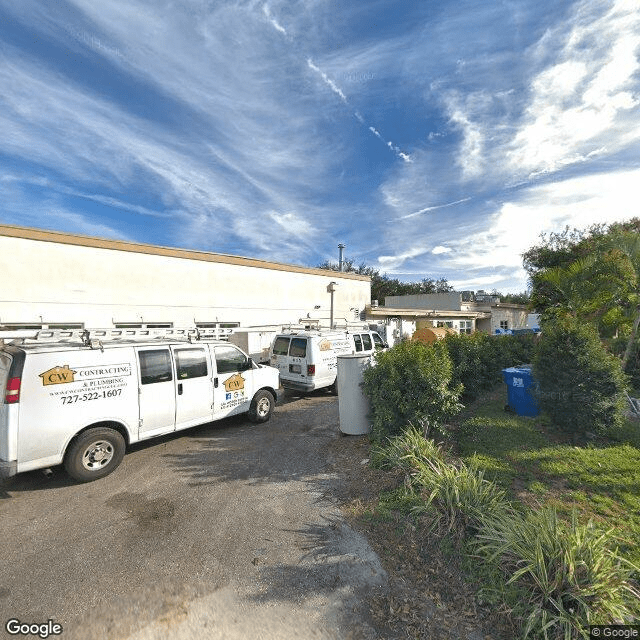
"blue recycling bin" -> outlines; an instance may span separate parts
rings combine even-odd
[[[530,365],[519,365],[521,366],[507,368],[502,370],[504,380],[507,386],[507,394],[508,402],[506,408],[513,411],[520,416],[534,417],[539,415],[539,406],[535,393],[537,389],[537,383],[534,381]]]

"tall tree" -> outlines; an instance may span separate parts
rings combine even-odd
[[[629,336],[622,364],[627,365],[637,338],[640,325],[640,219],[635,218],[627,222],[610,225],[595,225],[585,232],[565,230],[524,254],[525,267],[530,272],[532,287],[531,304],[546,318],[568,315],[597,326],[602,337],[620,333]]]

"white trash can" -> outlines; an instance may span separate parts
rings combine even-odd
[[[363,380],[363,372],[372,364],[370,355],[350,354],[350,355],[337,355],[337,379],[339,406],[339,417],[340,431],[345,434],[352,435],[360,435],[369,433],[371,429],[369,418],[370,408],[369,402],[360,385]]]

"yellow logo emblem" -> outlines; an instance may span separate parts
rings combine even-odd
[[[245,381],[243,377],[238,373],[237,373],[225,380],[223,384],[227,392],[240,390],[244,388]]]
[[[327,351],[332,349],[332,344],[329,340],[325,339],[319,343],[319,350],[322,351]]]
[[[61,384],[74,382],[74,375],[76,371],[70,369],[68,364],[61,366],[57,366],[38,375],[42,378],[42,381],[44,386],[56,384]]]

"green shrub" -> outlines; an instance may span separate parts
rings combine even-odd
[[[589,638],[589,625],[637,620],[639,592],[631,585],[630,576],[635,568],[618,555],[612,531],[600,533],[592,524],[578,525],[575,514],[570,525],[559,520],[554,510],[531,511],[523,516],[514,512],[495,512],[484,518],[477,538],[477,552],[482,559],[490,563],[497,561],[508,579],[507,584],[517,584],[528,597],[528,602],[522,603],[528,612],[524,617],[524,637],[541,637],[547,640],[570,640],[578,637]]]
[[[606,351],[594,327],[571,318],[565,318],[554,323],[546,325],[533,360],[533,374],[540,387],[538,393],[541,410],[548,415],[553,425],[562,430],[575,435],[584,435],[588,432],[603,434],[621,427],[624,420],[626,379],[621,369],[620,361]]]
[[[372,413],[372,437],[379,440],[401,433],[409,424],[420,425],[427,435],[434,430],[442,429],[444,420],[458,412],[462,407],[459,401],[461,385],[450,385],[452,369],[451,361],[443,344],[426,345],[418,342],[403,342],[389,350],[377,355],[375,365],[364,372],[363,388],[370,401]]]
[[[628,375],[630,383],[635,392],[640,392],[640,342],[636,341],[633,345],[631,355],[625,369],[625,373]],[[621,360],[627,346],[628,337],[620,337],[618,338],[613,338],[607,341],[609,350]]]
[[[464,397],[471,400],[477,398],[481,391],[491,388],[502,381],[502,369],[516,365],[530,362],[534,351],[534,336],[529,334],[510,336],[492,336],[479,332],[471,334],[448,334],[444,342],[453,364],[452,382],[462,384]]]

